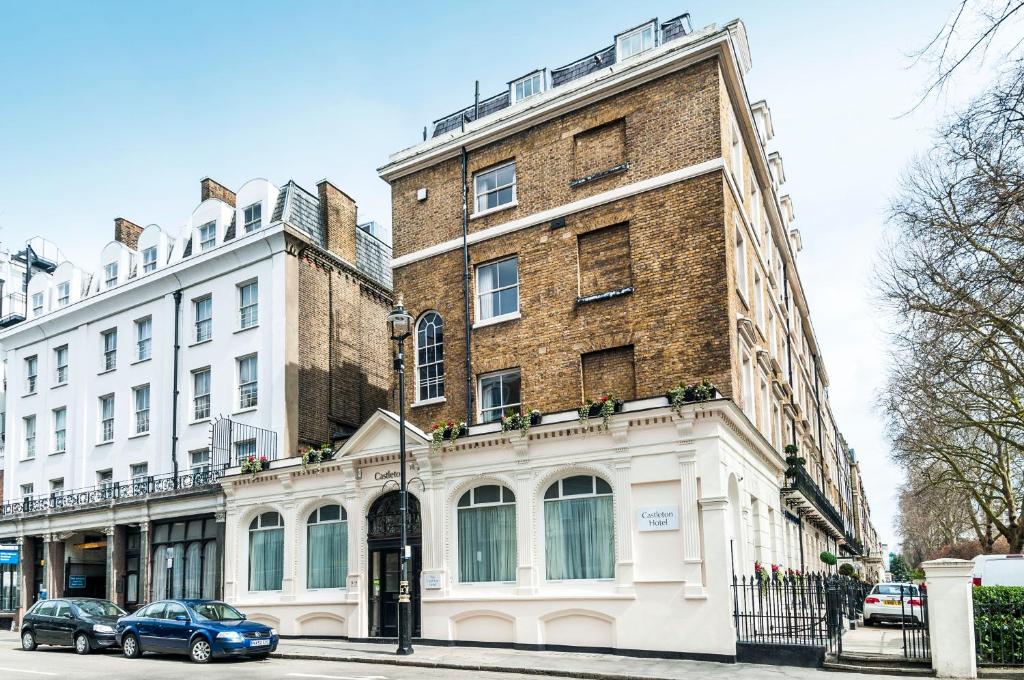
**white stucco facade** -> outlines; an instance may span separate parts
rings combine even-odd
[[[676,415],[663,398],[631,402],[601,431],[598,418],[581,427],[574,413],[550,414],[527,434],[499,432],[495,425],[476,426],[453,446],[435,450],[424,433],[407,426],[410,491],[419,503],[422,527],[422,552],[420,636],[427,639],[490,642],[524,645],[630,649],[722,657],[735,656],[730,590],[733,559],[738,573],[749,573],[745,563],[772,555],[786,556],[780,495],[784,462],[730,400],[689,405]],[[245,609],[252,618],[274,624],[284,635],[371,637],[367,516],[375,500],[394,489],[398,463],[398,424],[395,415],[380,411],[350,439],[333,460],[304,469],[298,460],[280,461],[254,476],[229,470],[223,484],[226,496],[225,598]],[[553,581],[546,578],[544,492],[554,482],[573,475],[594,475],[611,485],[614,511],[614,577],[605,579]],[[487,484],[506,487],[516,494],[516,580],[498,583],[463,583],[458,572],[459,540],[456,502],[468,489]],[[348,575],[344,589],[307,589],[306,521],[312,511],[329,504],[340,504],[347,512]],[[280,513],[284,521],[284,568],[280,591],[249,590],[249,524],[266,511]],[[668,508],[676,510],[678,529],[641,531],[640,511]]]

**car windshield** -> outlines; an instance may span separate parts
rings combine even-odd
[[[892,584],[881,584],[876,587],[876,592],[882,595],[899,596],[905,594],[912,596],[918,596],[919,594],[917,587],[915,586]]]
[[[71,602],[84,614],[90,616],[123,616],[127,613],[114,604],[108,601],[84,600],[72,600]]]
[[[205,602],[191,605],[192,611],[201,619],[213,621],[221,621],[240,620],[244,617],[237,610],[223,602]]]

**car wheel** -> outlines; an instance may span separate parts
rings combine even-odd
[[[21,637],[22,647],[25,651],[34,651],[37,647],[35,637],[32,631],[24,631]]]
[[[198,637],[191,643],[190,650],[190,657],[193,662],[198,663],[207,663],[212,656],[212,648],[209,642],[204,637]]]
[[[122,651],[125,657],[130,658],[137,658],[142,655],[142,651],[138,639],[134,634],[129,633],[124,636],[122,640]]]
[[[91,653],[91,644],[88,638],[85,634],[80,633],[75,636],[74,643],[74,647],[77,654],[84,655]]]

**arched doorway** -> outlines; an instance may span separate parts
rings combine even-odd
[[[367,516],[369,637],[398,637],[398,599],[401,570],[401,556],[400,533],[401,527],[400,494],[397,490],[379,497],[372,505]],[[422,556],[421,541],[421,519],[419,501],[409,492],[408,497],[408,522],[407,535],[412,554],[409,571],[412,619],[412,633],[414,637],[420,635],[420,577]]]

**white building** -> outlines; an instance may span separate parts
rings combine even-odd
[[[99,274],[90,274],[66,260],[29,278],[23,320],[0,331],[0,341],[6,365],[6,442],[0,544],[22,544],[22,607],[32,603],[42,593],[108,597],[127,606],[167,595],[220,596],[223,499],[217,481],[223,469],[250,455],[272,460],[296,453],[299,444],[331,437],[303,424],[299,410],[317,410],[317,373],[308,371],[319,358],[301,350],[305,325],[325,324],[330,314],[364,315],[366,310],[336,296],[323,296],[317,277],[342,277],[377,301],[382,336],[388,302],[387,247],[356,226],[355,203],[325,180],[315,196],[290,181],[281,188],[263,179],[250,180],[235,193],[208,179],[202,182],[202,199],[182,229],[142,228],[118,217],[114,239],[102,249]],[[331,399],[334,427],[359,427],[361,409],[383,404],[384,386],[348,415]],[[323,310],[299,312],[309,297]],[[166,555],[173,567],[148,570]],[[344,356],[327,355],[333,368]]]

